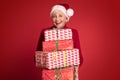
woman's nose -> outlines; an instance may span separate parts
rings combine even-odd
[[[59,16],[58,17],[57,15],[56,20],[59,20]]]

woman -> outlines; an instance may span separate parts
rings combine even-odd
[[[63,29],[70,28],[65,25],[69,22],[69,21],[71,17],[71,15],[72,17],[74,13],[73,9],[69,8],[69,5],[67,4],[57,4],[59,5],[54,5],[52,8],[51,13],[50,11],[50,16],[52,20],[53,24],[54,25],[50,28],[48,29]],[[79,51],[80,55],[80,66],[82,64],[83,60],[81,53],[80,44],[79,40],[79,36],[77,30],[73,29],[72,30],[72,36],[74,37],[72,37],[74,44],[74,48],[78,48],[80,52]],[[38,51],[42,51],[43,50],[42,47],[42,41],[44,41],[44,29],[41,33],[38,45],[37,50]],[[75,71],[75,79],[73,80],[79,80],[78,75],[78,70],[79,66],[76,66],[74,67]]]

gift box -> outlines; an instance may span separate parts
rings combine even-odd
[[[72,30],[70,29],[51,29],[49,30],[45,30],[44,34],[45,36],[45,41],[49,41],[58,40],[65,40],[72,39]]]
[[[74,68],[72,67],[68,67],[70,68],[66,68],[58,70],[54,69],[56,70],[51,70],[43,69],[42,74],[42,80],[74,80],[73,77],[74,77],[73,72],[74,74]]]
[[[79,50],[77,49],[73,49],[69,50],[65,50],[59,51],[43,52],[41,55],[39,52],[36,52],[36,63],[38,66],[38,63],[41,67],[41,64],[44,68],[51,69],[62,68],[63,67],[75,65],[79,65],[80,63],[79,54]]]
[[[59,40],[57,41],[46,41],[42,42],[43,50],[44,51],[52,51],[56,50],[57,46],[58,48],[58,50],[73,49],[73,40]]]

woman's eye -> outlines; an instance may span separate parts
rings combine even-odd
[[[62,15],[59,15],[59,17],[62,17]]]
[[[57,16],[53,15],[52,18],[55,18]]]

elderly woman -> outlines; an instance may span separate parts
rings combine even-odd
[[[63,29],[70,28],[66,25],[69,21],[71,17],[71,15],[72,17],[74,13],[73,9],[69,8],[69,5],[67,4],[56,4],[58,5],[54,5],[51,10],[50,15],[51,18],[53,23],[53,26],[47,29]],[[72,34],[73,36],[72,37],[74,46],[72,47],[79,49],[80,57],[80,66],[82,64],[83,60],[81,53],[80,44],[79,40],[79,36],[77,30],[73,29],[72,30]],[[40,38],[38,44],[37,51],[42,51],[43,50],[42,47],[42,41],[44,41],[44,29],[41,33]],[[79,66],[74,66],[74,80],[79,80],[78,74]]]

